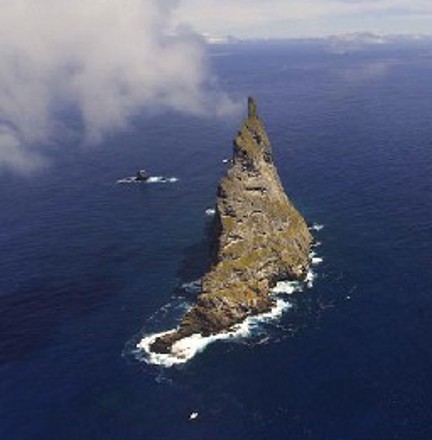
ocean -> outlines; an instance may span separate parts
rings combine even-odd
[[[241,116],[218,119],[169,113],[137,116],[131,129],[107,136],[99,147],[80,147],[75,129],[65,133],[63,146],[50,150],[52,164],[42,172],[26,176],[4,173],[0,177],[0,438],[7,440],[263,440],[267,439],[306,440],[430,440],[432,436],[432,272],[430,267],[432,260],[432,46],[423,43],[368,46],[341,53],[317,42],[240,43],[211,47],[209,56],[220,87],[241,102],[250,94],[256,98],[273,147],[275,161],[288,195],[310,224],[317,226],[313,233],[321,245],[315,250],[322,263],[314,267],[314,285],[285,297],[282,315],[255,323],[241,337],[213,342],[186,362],[169,368],[151,364],[137,346],[143,336],[171,329],[197,293],[188,283],[200,278],[208,263],[208,227],[218,181],[224,172]],[[175,180],[148,184],[117,184],[118,180],[134,174],[140,168]]]

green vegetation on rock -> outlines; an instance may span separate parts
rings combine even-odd
[[[158,352],[169,352],[174,341],[195,333],[207,335],[227,329],[240,322],[247,317],[270,309],[274,303],[268,293],[277,281],[283,279],[297,280],[305,278],[310,262],[310,249],[312,237],[303,218],[286,196],[272,158],[271,146],[254,100],[249,97],[248,106],[248,115],[234,141],[232,164],[219,184],[214,229],[219,231],[216,237],[217,252],[213,267],[202,279],[202,292],[196,303],[183,318],[177,331],[156,340],[151,349]]]

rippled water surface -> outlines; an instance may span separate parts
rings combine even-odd
[[[431,251],[432,173],[432,47],[381,47],[342,55],[327,52],[321,47],[279,44],[243,44],[211,49],[211,61],[223,87],[240,100],[252,93],[258,101],[273,145],[276,164],[288,193],[308,220],[325,226],[314,233],[321,244],[316,251],[323,262],[315,268],[314,287],[290,296],[290,304],[279,319],[259,325],[247,339],[215,342],[185,364],[166,369],[148,365],[133,353],[140,336],[169,329],[194,299],[195,289],[179,287],[200,277],[208,264],[206,230],[218,180],[224,171],[240,118],[221,120],[186,117],[174,113],[136,121],[135,130],[108,138],[98,149],[78,148],[70,138],[50,168],[38,176],[3,175],[0,179],[0,437],[9,440],[119,440],[271,439],[316,440],[384,440],[395,439],[428,440],[432,437]],[[153,175],[179,179],[150,185],[116,183],[144,167]]]

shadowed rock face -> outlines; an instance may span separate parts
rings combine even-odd
[[[255,101],[249,97],[248,106],[248,115],[234,141],[233,158],[231,165],[218,187],[214,228],[215,240],[214,265],[202,280],[202,292],[196,303],[183,318],[177,330],[158,339],[152,344],[152,350],[158,352],[169,352],[173,343],[180,339],[197,333],[208,335],[222,331],[242,321],[248,316],[269,310],[274,303],[268,292],[280,280],[300,280],[305,277],[310,263],[309,255],[312,237],[304,220],[285,194],[273,161],[270,143],[258,113]]]

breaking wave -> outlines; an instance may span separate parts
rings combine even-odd
[[[166,183],[174,183],[178,182],[179,179],[175,177],[153,176],[150,177],[146,180],[142,180],[138,179],[134,176],[130,177],[129,177],[118,180],[117,183],[122,184],[145,184]]]
[[[156,176],[152,176],[145,182],[148,183],[176,183],[179,179],[175,177],[170,177]]]
[[[316,223],[311,224],[313,225],[308,228],[313,231],[322,231],[320,230],[324,229],[324,225]]]
[[[152,343],[161,336],[175,332],[176,329],[146,336],[137,344],[136,348],[144,354],[143,359],[149,364],[158,365],[168,368],[177,365],[186,363],[203,350],[210,344],[217,341],[223,341],[246,338],[251,335],[254,329],[262,323],[275,320],[281,316],[285,310],[292,306],[288,302],[281,298],[277,298],[274,307],[268,312],[259,315],[248,317],[241,323],[234,326],[228,331],[209,336],[203,336],[200,334],[194,334],[188,337],[182,339],[173,344],[171,353],[167,354],[155,353],[150,350]]]
[[[313,265],[317,265],[322,263],[323,262],[323,258],[316,255],[318,254],[314,251],[312,251],[310,255],[311,260],[311,264]]]
[[[201,279],[197,279],[190,282],[183,283],[181,286],[181,291],[182,289],[185,293],[192,294],[199,294],[201,290]]]
[[[271,294],[275,300],[274,305],[270,311],[258,315],[247,317],[244,321],[221,333],[209,336],[203,336],[200,334],[194,334],[188,337],[182,339],[173,344],[171,353],[167,354],[155,353],[150,350],[152,343],[161,336],[175,332],[175,329],[163,332],[144,335],[132,350],[134,355],[138,360],[142,360],[148,364],[160,366],[168,368],[178,365],[184,364],[203,351],[209,345],[217,341],[234,341],[243,340],[252,336],[265,324],[277,322],[285,311],[292,307],[288,296],[294,293],[302,291],[306,288],[312,288],[317,275],[311,267],[304,281],[281,281],[272,289]],[[182,286],[186,291],[189,290],[199,294],[200,284],[200,279]],[[324,260],[317,256],[316,252],[312,251],[310,255],[312,266],[319,264]]]

